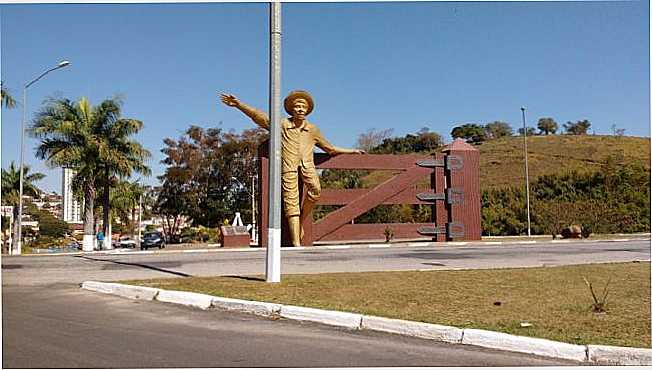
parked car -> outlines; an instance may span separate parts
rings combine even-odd
[[[76,241],[72,241],[72,242],[67,243],[64,248],[72,250],[81,250],[82,248],[81,244]]]
[[[160,249],[165,247],[165,242],[164,237],[162,233],[157,231],[149,232],[145,233],[143,238],[141,242],[141,250],[146,250],[150,248],[158,247]]]
[[[123,236],[119,238],[118,243],[118,247],[123,248],[135,248],[137,244],[135,240],[128,236]]]

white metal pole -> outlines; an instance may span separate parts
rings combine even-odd
[[[28,84],[23,87],[23,111],[21,123],[21,131],[20,154],[20,167],[19,190],[19,198],[18,221],[16,246],[12,254],[16,255],[20,255],[22,251],[22,222],[23,200],[23,188],[24,166],[24,146],[25,128],[27,104],[27,89],[29,85]]]
[[[256,176],[254,176],[256,175],[252,176],[252,228],[253,226],[252,233],[252,237],[254,244],[258,244],[258,239],[257,220],[257,216],[256,211],[257,207],[255,202],[256,198],[255,186]]]
[[[529,177],[528,162],[527,139],[527,132],[525,114],[525,107],[521,107],[522,113],[523,124],[524,136],[524,143],[525,165],[526,192],[527,219],[528,226],[527,231],[528,237],[531,236],[530,208],[529,191]]]
[[[139,197],[139,207],[138,226],[138,234],[137,243],[139,250],[141,246],[141,235],[142,215],[142,193]]]
[[[25,84],[23,90],[23,112],[21,124],[20,160],[19,198],[19,202],[17,236],[16,249],[13,253],[20,255],[22,248],[22,221],[23,199],[24,153],[24,142],[27,106],[27,89],[47,74],[53,71],[70,65],[69,61],[63,60],[55,67],[47,70],[31,81]]]
[[[270,5],[270,96],[269,108],[270,114],[269,177],[269,203],[268,239],[266,261],[266,281],[270,283],[280,282],[281,258],[281,190],[280,182],[281,148],[280,122],[281,86],[281,5],[279,1],[272,1]]]

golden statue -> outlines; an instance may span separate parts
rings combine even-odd
[[[327,141],[315,125],[307,121],[305,117],[311,113],[314,107],[313,99],[308,92],[298,90],[290,93],[284,100],[284,108],[290,116],[281,120],[282,153],[282,195],[285,208],[285,215],[288,221],[290,235],[293,246],[300,246],[300,241],[303,236],[303,226],[306,221],[312,222],[312,220],[306,220],[320,196],[321,190],[319,179],[315,169],[313,154],[313,149],[315,145],[331,156],[342,154],[363,154],[364,150],[341,148],[334,146]],[[269,118],[266,113],[244,104],[231,94],[221,94],[221,101],[225,104],[240,110],[262,128],[269,130],[270,126]],[[303,205],[300,210],[299,188],[298,187],[300,177],[307,189],[307,195]]]

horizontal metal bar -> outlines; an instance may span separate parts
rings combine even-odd
[[[464,200],[464,192],[462,189],[454,188],[447,188],[445,193],[436,193],[428,192],[418,193],[416,196],[418,200],[426,202],[434,202],[438,200],[445,200],[449,204],[463,204]]]
[[[427,235],[446,234],[448,238],[457,238],[464,237],[465,234],[464,229],[464,224],[455,222],[452,222],[445,225],[437,226],[423,226],[418,228],[417,232],[422,235]]]
[[[416,162],[417,165],[421,167],[433,168],[438,167],[444,167],[445,164],[443,159],[429,159],[427,160],[421,160]]]
[[[422,235],[434,235],[439,234],[446,233],[446,227],[444,226],[422,226],[424,227],[419,227],[417,230],[418,233]]]
[[[457,238],[464,237],[465,233],[465,231],[464,224],[455,222],[451,222],[446,224],[446,229],[447,237],[450,238]]]
[[[433,168],[438,167],[445,167],[446,170],[459,170],[463,168],[463,159],[461,156],[453,155],[447,155],[442,159],[434,159],[420,160],[415,163],[421,167]]]
[[[443,193],[439,193],[423,192],[425,193],[420,193],[416,195],[417,199],[421,200],[419,201],[424,201],[433,202],[437,200],[445,200],[447,196]]]

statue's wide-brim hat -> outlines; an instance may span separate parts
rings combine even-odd
[[[296,90],[289,93],[289,95],[285,98],[284,103],[284,108],[288,114],[292,115],[293,101],[299,98],[306,100],[308,104],[306,115],[310,114],[313,110],[314,104],[313,100],[311,96],[307,91],[300,90]]]

